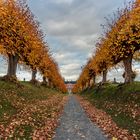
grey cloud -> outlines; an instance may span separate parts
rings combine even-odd
[[[63,76],[69,78],[67,77],[72,77],[75,79],[78,75],[81,70],[81,66],[85,64],[88,58],[95,50],[95,43],[102,31],[100,24],[104,24],[105,22],[104,17],[109,15],[110,14],[119,7],[123,5],[124,2],[121,0],[115,1],[117,0],[106,0],[108,1],[100,0],[101,1],[93,0],[40,0],[40,4],[37,0],[30,0],[30,6],[37,17],[40,21],[43,29],[46,32],[48,44],[49,44],[54,57],[58,63]],[[70,66],[72,65],[76,65],[74,67]]]
[[[81,71],[81,66],[85,64],[89,56],[94,52],[95,48],[95,43],[102,31],[100,24],[104,24],[105,22],[104,18],[110,14],[118,8],[123,6],[124,0],[100,0],[44,0],[28,0],[29,5],[31,9],[40,23],[43,30],[45,34],[47,34],[46,38],[54,57],[60,66],[60,70],[63,76],[67,78],[76,79]],[[125,0],[126,2],[131,0]]]
[[[63,74],[65,77],[65,79],[70,80],[76,80],[77,77],[78,79],[78,74],[82,71],[79,69],[80,65],[81,64],[76,63],[72,62],[74,63],[63,65],[65,66],[60,67],[61,69],[62,76]]]

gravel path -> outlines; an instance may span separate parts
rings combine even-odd
[[[84,111],[81,107],[79,103],[75,97],[74,96],[70,96],[68,101],[66,105],[65,104],[64,112],[61,118],[60,119],[60,125],[56,130],[56,134],[53,140],[107,140],[107,139],[103,134],[99,128],[89,120],[89,119],[86,115]]]

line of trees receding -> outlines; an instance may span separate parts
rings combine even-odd
[[[116,12],[112,18],[106,18],[107,23],[104,27],[104,31],[102,37],[101,37],[96,45],[96,50],[95,54],[93,54],[92,58],[90,58],[86,65],[83,69],[75,86],[73,90],[73,92],[77,92],[82,90],[95,84],[95,80],[97,75],[102,75],[102,83],[105,83],[107,80],[107,73],[109,69],[115,66],[119,63],[122,62],[124,67],[124,71],[123,76],[125,80],[124,82],[127,83],[132,83],[135,76],[135,74],[132,69],[132,60],[134,56],[134,55],[137,51],[137,53],[136,57],[139,57],[140,43],[140,0],[136,0],[135,2],[130,3],[122,9],[120,9]]]
[[[42,75],[44,84],[48,84],[49,86],[54,87],[60,90],[65,92],[66,91],[66,87],[65,86],[64,81],[60,74],[57,63],[54,60],[49,52],[49,48],[47,44],[44,40],[45,37],[40,27],[38,22],[33,15],[25,1],[5,0],[0,0],[0,54],[4,56],[8,61],[8,67],[7,74],[5,77],[6,79],[15,78],[16,78],[16,74],[17,66],[18,63],[24,65],[28,66],[32,71],[32,82],[36,82],[36,74],[38,70]]]

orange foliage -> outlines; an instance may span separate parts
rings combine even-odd
[[[40,71],[40,73],[50,81],[51,81],[52,86],[57,88],[65,92],[66,90],[63,79],[60,75],[57,65],[54,61],[50,56],[46,42],[44,42],[44,36],[41,30],[40,29],[39,23],[34,19],[34,16],[27,5],[25,1],[5,0],[1,0],[0,3],[0,53],[3,53],[8,59],[9,63],[7,75],[11,76],[12,75],[16,76],[16,66],[19,61],[24,64],[29,66],[31,69],[35,69]]]
[[[74,92],[78,92],[78,91],[88,87],[87,85],[88,79],[91,79],[91,74],[93,75],[92,76],[101,74],[102,72],[106,71],[120,62],[125,60],[124,64],[126,76],[125,77],[127,82],[131,82],[132,81],[128,78],[132,77],[131,62],[132,57],[135,52],[136,51],[140,49],[140,0],[135,0],[137,1],[133,3],[125,8],[121,10],[118,10],[117,15],[115,15],[114,20],[111,20],[107,19],[107,28],[104,34],[96,45],[96,52],[95,54],[90,60],[82,71],[81,75],[80,75],[76,85],[75,86],[73,90]],[[127,66],[129,69],[129,71],[127,71]]]

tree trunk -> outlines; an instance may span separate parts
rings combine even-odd
[[[93,85],[97,84],[96,83],[96,76],[93,76]]]
[[[32,69],[32,81],[36,81],[36,79],[37,69]]]
[[[47,83],[46,78],[47,77],[43,76],[43,83]]]
[[[8,67],[7,76],[12,77],[10,76],[15,76],[16,78],[17,63],[18,65],[19,56],[17,55],[13,56],[15,55],[8,55]]]
[[[43,75],[43,80],[42,84],[46,86],[49,86],[47,80],[45,79],[48,79],[44,76]]]
[[[84,84],[82,82],[81,86],[83,92],[84,89]]]
[[[49,78],[48,81],[49,88],[50,86],[52,89],[52,82]]]
[[[103,70],[103,76],[102,83],[106,83],[107,81],[107,70]]]
[[[125,72],[124,73],[124,77],[125,81],[123,82],[128,83],[132,83],[133,81],[133,76],[132,78],[133,73],[132,68],[132,61],[133,55],[131,54],[130,56],[123,60],[124,68]]]
[[[90,88],[90,78],[87,82],[87,88]]]

